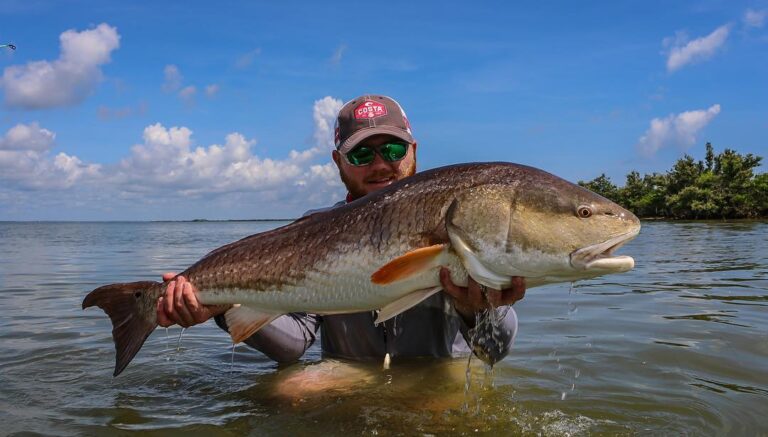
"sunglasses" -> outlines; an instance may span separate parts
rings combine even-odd
[[[384,144],[378,147],[364,146],[358,146],[345,155],[347,160],[351,165],[358,166],[364,166],[373,162],[377,153],[387,162],[395,162],[403,159],[408,151],[409,143],[401,143],[393,142]]]

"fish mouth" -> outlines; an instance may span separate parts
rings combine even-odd
[[[630,271],[634,266],[634,259],[629,256],[614,256],[613,252],[638,235],[641,227],[637,228],[625,233],[600,243],[582,248],[575,251],[570,255],[570,263],[576,270],[602,271],[616,273]]]

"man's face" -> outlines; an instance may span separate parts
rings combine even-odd
[[[333,159],[339,169],[341,179],[354,200],[383,188],[397,181],[414,174],[416,170],[416,142],[409,146],[406,156],[398,162],[387,162],[376,152],[374,161],[367,165],[361,166],[355,166],[349,163],[346,158],[337,151],[333,150]],[[394,141],[399,142],[403,141],[396,137],[388,135],[375,135],[364,140],[355,147],[363,145],[376,148],[383,144]]]

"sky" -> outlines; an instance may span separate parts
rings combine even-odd
[[[727,148],[768,158],[768,0],[743,1],[509,2],[388,1],[384,2],[209,2],[191,1],[163,2],[4,0],[0,4],[0,43],[14,43],[16,50],[0,47],[0,220],[168,220],[290,218],[343,199],[345,192],[331,158],[334,115],[343,103],[361,94],[382,94],[396,98],[407,113],[418,144],[418,170],[465,162],[506,161],[536,166],[573,182],[605,174],[621,186],[628,171],[664,172],[685,153],[702,160],[706,141],[718,152]]]

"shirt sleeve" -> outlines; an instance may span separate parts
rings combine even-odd
[[[460,321],[460,331],[470,348],[476,356],[487,364],[492,365],[506,357],[511,349],[517,333],[518,321],[515,310],[509,305],[493,309],[496,317],[491,317],[487,314],[482,314],[480,318],[489,322],[470,328],[461,316],[457,314]]]
[[[318,315],[303,313],[291,313],[279,317],[247,339],[245,343],[263,353],[271,359],[280,363],[294,362],[300,358],[316,339],[321,319]],[[214,318],[217,325],[224,330],[229,331],[223,314]]]

